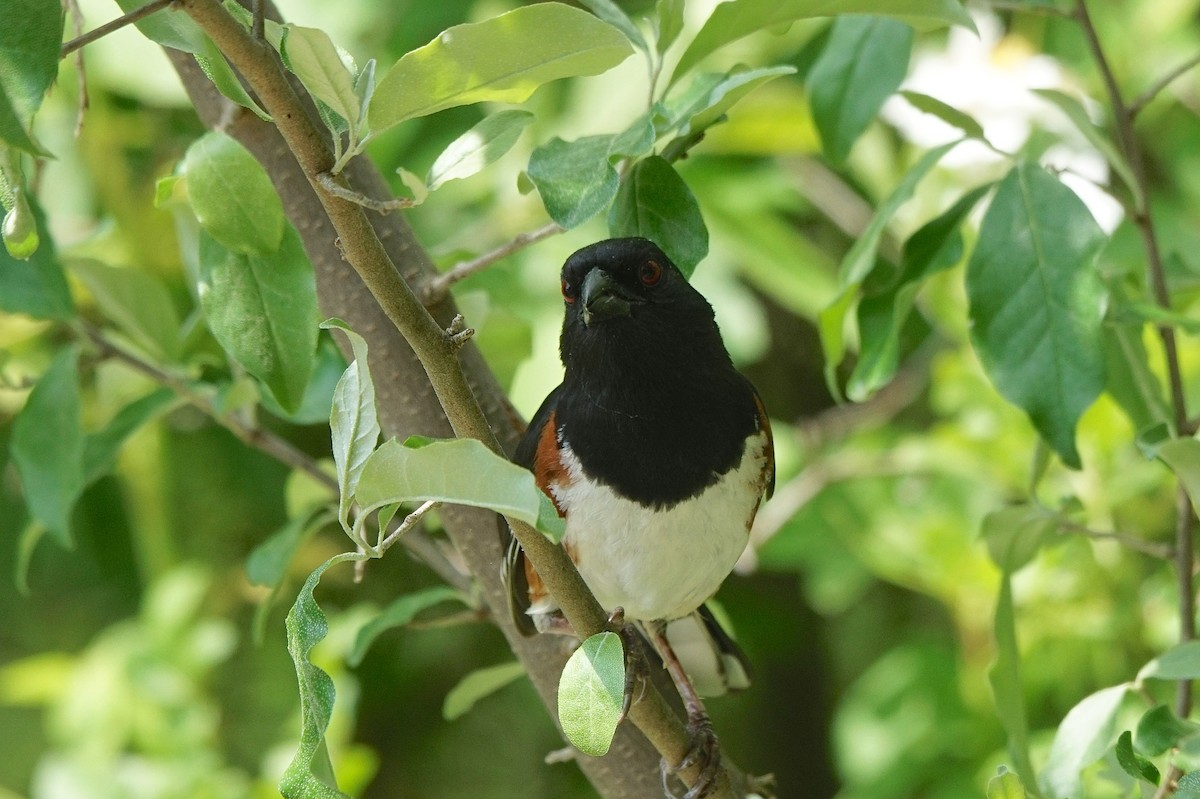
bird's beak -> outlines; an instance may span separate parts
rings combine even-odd
[[[617,317],[629,317],[631,306],[629,300],[622,295],[621,287],[603,269],[593,268],[586,276],[581,288],[582,314],[585,325],[591,325],[595,322]]]

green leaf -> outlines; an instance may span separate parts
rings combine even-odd
[[[520,663],[513,661],[472,671],[450,690],[444,699],[442,713],[444,720],[451,721],[469,712],[478,701],[506,686],[524,675],[524,669]]]
[[[1135,200],[1136,207],[1141,208],[1145,206],[1145,198],[1127,160],[1110,138],[1092,122],[1084,106],[1077,98],[1056,89],[1032,89],[1033,93],[1059,108],[1092,145],[1100,152],[1125,184]]]
[[[1176,788],[1172,795],[1172,799],[1200,799],[1200,771],[1192,771],[1180,778]]]
[[[74,316],[75,310],[68,286],[51,238],[45,237],[35,252],[27,260],[17,260],[5,249],[0,249],[0,311],[23,314],[39,319],[68,320]],[[34,201],[32,211],[39,226],[44,227],[44,216]]]
[[[1177,746],[1184,740],[1200,733],[1200,725],[1190,721],[1179,719],[1167,705],[1158,705],[1145,713],[1138,722],[1134,738],[1137,749],[1151,756],[1158,756]]]
[[[225,248],[203,232],[200,237],[200,302],[214,336],[224,349],[249,373],[264,383],[285,410],[294,411],[302,400],[311,371],[318,330],[316,323],[317,308],[313,274],[297,234],[288,226],[279,249],[269,257],[235,253]]]
[[[659,156],[651,156],[637,162],[624,178],[608,216],[609,233],[615,237],[639,236],[655,241],[687,277],[691,276],[696,266],[708,252],[708,233],[698,203],[689,188],[671,165]]]
[[[453,142],[439,155],[430,169],[425,181],[432,191],[448,181],[470,177],[497,160],[511,149],[523,131],[535,118],[532,113],[519,110],[505,110],[486,117]]]
[[[1173,439],[1162,444],[1157,449],[1156,456],[1173,471],[1186,491],[1194,509],[1200,508],[1200,441],[1193,438]]]
[[[982,125],[966,113],[943,102],[931,96],[909,90],[905,90],[898,93],[909,103],[918,110],[933,116],[963,132],[967,137],[987,142]]]
[[[564,667],[559,683],[558,696],[559,720],[564,733],[571,744],[587,755],[598,757],[607,753],[621,717],[625,685],[625,655],[620,636],[608,631],[588,637],[572,655]]]
[[[224,133],[214,131],[205,134],[188,148],[184,163],[189,200],[200,223],[211,236],[227,248],[237,253],[267,257],[274,255],[280,248],[286,224],[281,202],[265,171],[242,145]]]
[[[898,285],[921,280],[956,264],[962,256],[962,246],[961,237],[957,235],[962,223],[986,193],[992,189],[993,184],[988,183],[975,188],[965,194],[942,214],[922,226],[905,242],[902,252],[901,264],[897,280]]]
[[[990,513],[982,522],[981,535],[994,562],[1003,570],[1010,573],[1015,572],[1031,561],[1040,549],[1055,538],[1059,521],[1055,514],[1037,505],[1029,504],[1004,509]]]
[[[1105,293],[1094,264],[1107,239],[1085,206],[1073,192],[1035,163],[1022,163],[1013,168],[1000,184],[982,223],[975,250],[967,266],[966,283],[972,326],[972,342],[993,384],[1006,399],[1026,411],[1038,432],[1066,464],[1076,469],[1082,466],[1075,445],[1075,428],[1079,418],[1105,387],[1101,330]]]
[[[618,64],[633,52],[628,40],[612,26],[583,11],[558,3],[540,3],[519,8],[486,21],[452,26],[428,44],[401,57],[381,81],[370,104],[368,115],[372,131],[378,133],[402,121],[458,106],[484,101],[517,103],[526,100],[541,84],[566,77],[599,74]]]
[[[988,672],[988,677],[996,705],[997,715],[1006,733],[1009,753],[1022,783],[1031,786],[1036,784],[1036,775],[1030,755],[1028,722],[1025,714],[1019,651],[1016,633],[1011,574],[1006,571],[1002,574],[994,621],[997,655]]]
[[[1019,777],[1002,766],[998,774],[989,781],[986,791],[986,799],[1026,799],[1027,794]]]
[[[347,796],[339,791],[333,778],[325,742],[325,732],[331,720],[335,698],[335,690],[332,678],[309,660],[309,652],[328,634],[328,620],[316,602],[313,592],[325,571],[332,566],[350,560],[363,560],[366,556],[355,553],[342,553],[331,558],[309,575],[287,617],[286,623],[288,646],[296,671],[299,685],[302,728],[298,749],[281,780],[279,790],[286,799],[341,799]]]
[[[69,346],[58,354],[30,392],[24,407],[14,420],[10,445],[11,455],[19,473],[31,516],[40,523],[65,547],[72,543],[70,518],[75,503],[85,487],[84,460],[85,445],[81,417],[81,399],[77,373],[78,349]]]
[[[48,155],[33,139],[22,122],[5,91],[0,83],[0,144],[5,144],[35,156],[43,156]]]
[[[825,153],[836,162],[844,161],[855,142],[874,118],[885,100],[899,87],[906,73],[912,48],[913,30],[910,26],[885,17],[869,16],[846,16],[835,19],[825,47],[808,73],[807,84],[814,121],[820,134]]]
[[[683,29],[684,21],[685,0],[659,0],[656,4],[656,13],[655,22],[657,34],[656,49],[660,56],[667,51],[676,40]]]
[[[958,0],[732,0],[718,5],[681,57],[672,79],[673,83],[710,54],[727,44],[764,29],[779,29],[799,19],[847,14],[869,14],[893,17],[921,29],[948,24],[960,25],[974,31],[974,24]]]
[[[68,262],[68,266],[88,289],[102,312],[136,343],[152,354],[168,360],[178,359],[181,348],[180,328],[181,323],[166,287],[154,276],[138,269],[113,267],[92,259],[74,259]]]
[[[533,150],[526,175],[537,189],[548,213],[555,222],[568,229],[578,226],[597,214],[611,202],[618,193],[620,178],[611,161],[623,157],[637,158],[649,152],[653,146],[655,134],[647,114],[620,134],[589,136],[568,142],[556,137]]]
[[[612,0],[581,0],[581,4],[588,8],[599,18],[621,31],[634,46],[644,51],[648,51],[649,47],[640,31],[628,15]]]
[[[431,500],[480,507],[487,507],[535,526],[556,539],[562,536],[562,524],[556,513],[549,517],[544,506],[554,507],[537,486],[531,473],[495,454],[476,439],[459,439],[436,441],[416,449],[407,448],[394,439],[384,443],[369,458],[359,479],[356,495],[362,513],[366,514],[393,503]]]
[[[1172,413],[1165,397],[1163,383],[1150,367],[1150,360],[1143,339],[1144,323],[1117,321],[1121,308],[1127,305],[1127,298],[1119,286],[1110,286],[1110,305],[1109,318],[1102,329],[1102,341],[1105,360],[1106,390],[1122,409],[1130,420],[1135,430],[1143,430],[1172,420]]]
[[[1103,755],[1113,739],[1117,714],[1129,686],[1122,683],[1091,694],[1072,708],[1060,724],[1054,737],[1046,764],[1040,776],[1040,785],[1045,794],[1052,797],[1075,797],[1083,795],[1080,772]]]
[[[369,368],[366,341],[340,320],[332,319],[322,323],[321,328],[342,330],[351,344],[354,360],[344,371],[335,388],[330,420],[334,460],[339,489],[339,521],[345,531],[350,532],[349,514],[358,482],[368,458],[374,450],[381,432],[375,402],[375,390]]]
[[[397,598],[385,609],[359,629],[353,646],[347,658],[348,665],[355,667],[361,663],[367,651],[379,635],[391,629],[408,625],[421,612],[443,602],[452,601],[464,602],[461,594],[447,586],[434,586]]]
[[[1190,641],[1178,645],[1148,662],[1138,673],[1136,679],[1139,683],[1147,679],[1172,680],[1191,680],[1200,679],[1200,641]]]
[[[679,135],[683,136],[706,129],[717,122],[730,108],[756,88],[778,77],[795,73],[797,68],[788,65],[757,69],[738,68],[726,73],[704,73],[696,77],[686,90],[666,103],[667,130],[679,126]]]
[[[84,484],[88,485],[108,473],[111,469],[118,452],[128,438],[149,421],[172,405],[176,399],[175,392],[168,388],[160,388],[122,407],[102,430],[86,435],[84,441],[83,466]]]
[[[253,548],[247,558],[244,566],[247,579],[251,584],[275,589],[281,585],[293,556],[302,544],[330,519],[323,509],[318,507],[292,518]]]
[[[270,122],[270,117],[248,93],[220,50],[214,43],[205,36],[200,41],[200,50],[194,54],[194,58],[201,69],[223,96],[239,105],[248,109],[265,121]],[[241,8],[234,4],[232,8]]]
[[[43,97],[57,77],[64,19],[63,6],[50,0],[5,0],[0,6],[0,86],[11,101],[18,118],[28,122],[41,103]]]
[[[354,77],[346,66],[329,36],[323,30],[288,24],[282,43],[287,68],[295,74],[313,97],[322,102],[348,123],[351,130],[357,129],[362,105],[360,96],[356,93]]]
[[[1119,737],[1115,749],[1115,753],[1118,763],[1125,772],[1135,779],[1143,779],[1157,786],[1160,781],[1160,772],[1151,762],[1134,751],[1131,731],[1125,730]]]
[[[900,357],[900,337],[920,289],[920,283],[910,282],[893,292],[861,298],[857,308],[857,325],[859,332],[859,355],[846,386],[846,395],[852,401],[861,402],[890,381],[898,368]]]
[[[184,11],[168,7],[141,19],[135,25],[143,35],[161,45],[194,54],[205,52],[207,38],[200,29]],[[115,0],[124,13],[129,13],[148,3],[151,0]]]

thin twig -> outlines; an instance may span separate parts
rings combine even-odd
[[[1175,557],[1175,551],[1173,546],[1162,544],[1158,544],[1124,533],[1108,531],[1095,531],[1083,525],[1060,518],[1058,526],[1061,533],[1066,534],[1078,534],[1094,540],[1111,540],[1152,557],[1170,561]]]
[[[1128,114],[1133,119],[1168,86],[1177,79],[1200,64],[1200,52],[1194,56],[1167,73],[1136,98],[1128,104]]]
[[[83,51],[80,49],[75,52],[75,61],[79,101],[74,134],[77,138],[81,135],[85,116],[90,104]],[[78,37],[82,35],[84,18],[77,0],[66,0],[66,6],[70,14],[74,36]]]
[[[322,172],[317,175],[317,179],[321,186],[330,193],[340,198],[382,214],[386,214],[394,210],[399,210],[413,207],[415,201],[405,198],[394,198],[387,200],[381,200],[375,199],[341,185],[330,172]]]
[[[440,506],[440,502],[433,500],[429,500],[410,513],[380,542],[376,548],[380,554],[387,551],[395,542],[419,524],[425,515],[430,511]]]
[[[143,19],[171,5],[177,0],[150,0],[152,1],[87,33],[77,37],[63,44],[60,50],[60,59],[81,48],[113,32]]]
[[[556,223],[552,222],[537,229],[519,234],[504,244],[473,259],[458,262],[448,270],[429,280],[424,287],[422,299],[426,306],[435,305],[443,299],[452,285],[533,244],[555,235],[562,233],[565,229]]]
[[[1121,148],[1128,161],[1140,194],[1148,198],[1149,188],[1143,156],[1135,134],[1131,109],[1125,102],[1084,0],[1076,0],[1074,14],[1102,77],[1112,106],[1115,126]],[[1177,488],[1175,562],[1179,598],[1179,635],[1181,644],[1196,638],[1194,586],[1193,514],[1188,496],[1182,484]],[[1148,281],[1157,305],[1169,311],[1171,304],[1163,263],[1151,211],[1148,204],[1135,212],[1134,221],[1142,239],[1147,258]],[[1157,329],[1162,342],[1168,374],[1176,435],[1188,435],[1188,415],[1181,369],[1174,329],[1168,325],[1159,325]],[[1192,707],[1191,681],[1179,681],[1176,697],[1176,714],[1186,719]]]
[[[1046,16],[1051,16],[1069,18],[1072,14],[1066,9],[1061,7],[1049,5],[1036,5],[1023,2],[1009,2],[1005,0],[993,0],[986,5],[993,11],[1008,11]]]

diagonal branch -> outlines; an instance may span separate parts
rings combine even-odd
[[[457,436],[477,438],[498,452],[500,447],[456,358],[456,345],[425,309],[402,279],[362,208],[326,190],[318,177],[333,167],[333,158],[325,137],[313,123],[301,101],[281,71],[272,50],[254,38],[214,0],[179,0],[179,5],[205,31],[249,85],[274,120],[338,236],[345,259],[352,266],[394,326],[403,334],[428,376],[433,389]],[[576,631],[585,636],[606,629],[607,617],[563,550],[526,524],[511,519],[512,530]],[[658,690],[649,687],[641,701],[636,703],[628,716],[669,763],[682,762],[690,745],[682,723]],[[732,797],[728,773],[724,771],[715,797]],[[680,773],[689,785],[698,778],[699,767],[694,765]]]
[[[137,22],[171,5],[176,0],[150,0],[152,1],[87,33],[79,36],[63,44],[60,50],[60,59],[81,48],[103,37],[129,25]]]

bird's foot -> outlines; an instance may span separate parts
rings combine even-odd
[[[707,714],[700,713],[693,715],[689,714],[687,729],[689,740],[689,749],[681,761],[672,767],[664,758],[660,763],[660,771],[662,775],[664,792],[668,799],[679,799],[669,787],[669,778],[681,771],[695,767],[699,769],[695,781],[681,799],[700,799],[708,794],[715,785],[720,772],[720,754],[718,740]]]
[[[642,638],[634,627],[625,623],[623,607],[617,607],[609,614],[608,627],[621,637],[624,651],[625,672],[623,700],[620,718],[625,720],[634,701],[639,701],[644,693],[646,683],[649,678],[649,669],[642,645]],[[633,698],[636,690],[637,698]]]

